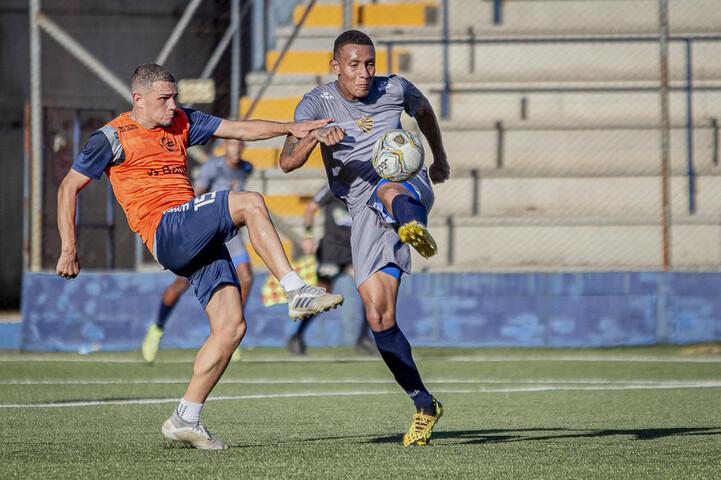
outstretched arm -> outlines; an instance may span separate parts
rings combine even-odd
[[[291,135],[286,138],[279,160],[280,167],[283,172],[287,173],[302,167],[306,162],[312,151],[318,143],[330,146],[337,144],[344,138],[344,131],[340,126],[335,126],[320,128],[311,132],[303,138]]]
[[[216,137],[252,141],[257,140],[261,140],[283,135],[292,135],[298,138],[302,138],[308,135],[308,133],[325,125],[331,121],[331,119],[322,119],[303,122],[289,123],[278,122],[263,120],[231,120],[223,119],[214,133]]]
[[[440,128],[436,116],[430,103],[424,96],[421,100],[416,112],[415,118],[421,131],[426,138],[430,146],[433,157],[433,162],[429,169],[429,176],[434,183],[441,183],[448,179],[450,175],[450,167],[443,144]]]
[[[75,221],[77,196],[80,190],[90,182],[91,178],[71,169],[64,178],[58,190],[57,203],[57,220],[61,241],[61,254],[56,267],[56,273],[63,278],[75,278],[81,269],[77,252]]]

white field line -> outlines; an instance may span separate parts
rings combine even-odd
[[[721,388],[721,382],[705,382],[705,383],[682,385],[650,385],[646,384],[630,385],[564,386],[535,386],[492,388],[480,387],[476,389],[435,389],[433,392],[459,394],[550,392],[561,391],[607,391],[630,390],[658,390],[684,388]],[[80,407],[116,405],[146,405],[151,404],[174,403],[178,402],[178,397],[171,398],[145,398],[121,400],[104,400],[57,402],[21,404],[0,404],[0,409],[49,408]],[[326,397],[340,397],[378,395],[398,395],[400,391],[396,389],[383,391],[356,391],[334,392],[300,392],[230,396],[218,396],[209,398],[208,401],[226,401],[291,398]]]
[[[439,385],[451,385],[466,384],[479,385],[486,384],[517,385],[637,385],[693,387],[702,386],[714,387],[721,386],[721,380],[690,380],[686,379],[672,380],[633,379],[623,380],[587,379],[501,379],[493,378],[477,379],[461,378],[457,379],[427,379],[425,383]],[[188,384],[188,378],[158,378],[156,379],[29,379],[0,380],[0,385],[29,386],[96,385],[163,385]],[[314,379],[310,378],[300,379],[229,379],[220,379],[220,385],[342,385],[346,384],[357,385],[395,385],[395,381],[388,379]]]
[[[425,361],[464,362],[596,362],[600,363],[613,362],[652,363],[721,363],[721,356],[709,357],[653,356],[637,355],[602,355],[572,354],[538,355],[457,355],[445,357],[441,356],[425,356],[421,354],[416,356],[416,360]],[[88,356],[84,357],[53,357],[24,354],[18,354],[10,356],[0,356],[0,363],[6,362],[10,363],[14,362],[23,363],[30,362],[65,363],[94,363],[145,364],[144,360],[137,358],[120,358]],[[381,361],[380,357],[371,356],[367,357],[351,356],[294,357],[280,356],[263,356],[251,359],[243,358],[240,363],[326,363],[349,362],[372,362]],[[193,362],[193,358],[189,357],[187,359],[161,360],[155,363],[162,364],[185,364]]]

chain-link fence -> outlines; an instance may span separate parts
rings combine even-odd
[[[391,70],[412,80],[432,102],[440,121],[452,169],[452,180],[436,186],[436,204],[431,216],[432,229],[441,253],[429,261],[418,259],[415,266],[435,270],[558,270],[663,269],[665,240],[669,240],[670,268],[712,270],[721,268],[721,199],[717,120],[721,114],[721,15],[714,0],[668,0],[669,191],[670,235],[663,235],[662,104],[660,0],[438,0],[434,2],[353,2],[353,22],[375,40],[380,75]],[[262,53],[268,71],[279,57],[284,57],[269,85],[264,71],[247,75],[248,97],[241,102],[241,116],[259,92],[263,92],[253,117],[289,120],[300,96],[321,82],[332,80],[326,60],[341,23],[342,2],[315,4],[317,11],[297,33],[294,24],[276,27],[274,50]],[[276,168],[281,139],[249,145],[246,153],[258,172],[248,187],[267,193],[270,207],[299,234],[302,203],[326,180],[317,157],[301,172],[282,176]],[[81,249],[94,249],[92,256],[83,255],[86,266],[132,266],[136,258],[122,213],[109,207],[107,185],[98,182],[83,193],[80,207]],[[47,110],[44,142],[46,158],[44,224],[50,232],[54,226],[54,189],[88,129],[102,124],[108,113]],[[57,235],[47,234],[43,268],[51,268]],[[292,23],[302,18],[304,3],[294,9]],[[409,118],[403,119],[407,128],[418,129]],[[104,246],[112,236],[115,252]]]
[[[494,2],[448,1],[448,40],[414,43],[412,39],[386,43],[387,47],[402,46],[413,54],[409,76],[424,85],[444,119],[444,139],[455,173],[453,180],[437,187],[436,221],[447,256],[430,262],[432,266],[476,269],[654,269],[663,268],[661,63],[658,1],[503,1],[500,24],[482,8],[496,6]],[[721,52],[721,37],[716,35],[721,20],[710,1],[669,1],[668,53],[670,120],[670,266],[675,269],[717,269],[721,264],[721,244],[717,117],[721,106],[721,70],[715,60]]]
[[[449,0],[425,3],[425,24],[390,27],[363,13],[368,4],[357,2],[356,24],[375,39],[379,73],[394,71],[412,80],[429,97],[439,117],[453,172],[451,180],[436,187],[436,204],[430,220],[442,253],[429,261],[416,258],[421,268],[463,270],[612,270],[643,269],[714,270],[721,267],[721,200],[717,118],[721,115],[721,13],[713,0],[669,0],[667,42],[661,42],[661,0]],[[305,62],[287,60],[266,92],[268,104],[290,117],[295,99],[315,83],[333,79],[321,67],[315,80],[308,80],[310,52],[329,50],[337,31],[322,30],[314,17],[292,48],[303,54]],[[255,186],[271,196],[292,192],[308,195],[323,173],[276,177],[268,174]],[[661,46],[668,48],[668,191],[664,194]],[[410,119],[404,118],[407,128],[418,129]],[[664,198],[671,214],[664,217]],[[669,224],[664,236],[664,218]]]

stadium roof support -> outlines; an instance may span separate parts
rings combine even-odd
[[[114,91],[128,102],[132,103],[132,94],[126,83],[116,75],[88,50],[61,27],[43,13],[41,0],[29,0],[30,38],[30,72],[31,112],[30,116],[31,144],[30,153],[25,170],[29,175],[30,203],[23,208],[30,210],[24,216],[29,224],[24,227],[28,231],[29,255],[24,264],[31,271],[40,271],[42,267],[42,245],[43,229],[42,225],[43,133],[42,120],[43,116],[42,85],[42,45],[41,30],[45,32]],[[248,11],[249,1],[245,5],[241,16],[240,9],[240,0],[232,0],[230,25],[203,69],[201,78],[209,78],[232,39],[234,60],[231,74],[232,90],[230,110],[237,115],[241,74],[240,55],[240,31],[241,19]],[[156,58],[156,63],[161,64],[165,63],[203,0],[191,0]],[[188,154],[205,161],[205,155],[201,152],[191,149]]]

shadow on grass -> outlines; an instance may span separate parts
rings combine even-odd
[[[433,440],[461,440],[460,444],[474,444],[497,443],[528,441],[541,441],[586,438],[598,438],[614,436],[630,436],[637,440],[653,440],[673,436],[708,435],[721,435],[721,427],[705,427],[701,428],[661,428],[639,429],[615,429],[584,431],[561,428],[522,429],[436,431],[433,435]],[[403,435],[390,435],[370,439],[367,443],[400,443]]]

